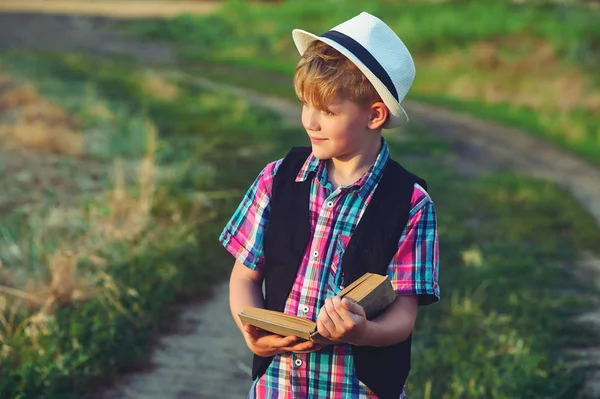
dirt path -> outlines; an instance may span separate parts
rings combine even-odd
[[[117,23],[114,19],[103,17],[84,17],[72,15],[48,15],[17,12],[7,13],[0,11],[0,52],[24,49],[38,51],[63,52],[76,52],[113,57],[126,57],[138,63],[172,63],[176,60],[173,49],[165,43],[147,42],[140,41],[116,35],[112,29]]]
[[[163,337],[152,355],[152,371],[133,374],[124,377],[116,387],[101,394],[102,399],[230,399],[246,397],[251,383],[250,374],[251,355],[234,323],[229,311],[228,288],[225,284],[215,290],[216,294],[211,301],[201,304],[189,306],[182,312],[178,334]]]
[[[517,129],[513,129],[482,121],[470,116],[427,104],[407,102],[407,111],[413,120],[452,142],[455,148],[456,168],[468,173],[473,173],[480,169],[489,169],[510,170],[549,180],[568,190],[593,217],[600,229],[600,169],[591,166],[574,155],[561,150],[546,142],[535,138]]]
[[[213,300],[204,304],[191,306],[183,311],[181,333],[164,337],[152,358],[154,369],[149,372],[126,376],[117,387],[105,393],[103,399],[143,398],[154,399],[216,398],[221,399],[244,397],[250,384],[248,369],[250,355],[229,315],[226,286],[217,289]],[[448,165],[467,175],[496,170],[511,170],[548,179],[569,190],[600,225],[600,171],[570,154],[563,152],[520,131],[499,126],[431,105],[409,102],[407,108],[413,122],[421,124],[452,143],[454,151]],[[139,61],[169,64],[175,59],[168,45],[119,38],[107,30],[112,22],[106,18],[36,14],[0,14],[0,50],[19,48],[59,51],[83,51],[118,56],[127,56]],[[210,89],[231,91],[282,113],[288,123],[299,123],[299,110],[296,104],[242,89],[218,85],[200,77],[173,72],[170,76]],[[594,397],[600,397],[600,387],[593,382],[600,381],[600,376],[591,376],[589,386]],[[587,267],[594,276],[600,272],[600,261],[590,257]],[[591,322],[599,322],[600,310],[585,316]]]
[[[405,105],[412,122],[422,125],[452,143],[454,151],[449,161],[454,169],[465,175],[475,175],[494,170],[509,170],[549,180],[570,191],[593,217],[600,228],[600,170],[572,155],[517,129],[513,129],[480,120],[469,115],[447,110],[437,106],[417,102],[407,101]],[[175,72],[164,75],[213,90],[226,91],[249,99],[281,114],[287,123],[299,123],[299,107],[293,102],[257,93],[251,90],[214,83],[207,79]]]

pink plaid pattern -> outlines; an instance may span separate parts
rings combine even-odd
[[[327,179],[325,164],[311,155],[298,175],[296,181],[302,181],[314,175],[309,201],[311,224],[313,234],[299,269],[296,279],[285,306],[285,312],[315,320],[326,298],[340,291],[341,259],[352,235],[377,186],[389,156],[385,142],[374,167],[354,184],[333,190]],[[298,354],[288,353],[276,356],[265,374],[254,382],[249,398],[374,399],[375,395],[355,377],[351,345],[339,344],[311,354]],[[408,223],[400,239],[397,252],[386,271],[398,295],[418,295],[421,305],[439,300],[438,273],[438,242],[435,209],[430,197],[419,185],[415,185]],[[270,211],[270,196],[274,177],[281,160],[266,166],[249,190],[219,239],[231,254],[250,268],[260,271],[264,261],[262,242]]]

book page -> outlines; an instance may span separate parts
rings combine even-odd
[[[265,309],[249,307],[239,314],[241,320],[244,325],[249,324],[275,334],[286,336],[293,335],[308,340],[310,339],[310,334],[316,330],[316,324],[310,320],[280,312]]]

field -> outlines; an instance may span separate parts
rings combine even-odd
[[[0,165],[2,169],[0,205],[0,398],[78,399],[145,363],[157,336],[170,330],[180,304],[211,296],[214,285],[228,276],[233,261],[218,245],[217,236],[247,188],[267,161],[282,157],[291,145],[308,145],[303,129],[251,99],[205,88],[189,80],[120,59],[87,55],[10,52],[0,55]],[[593,219],[568,192],[547,181],[508,171],[475,170],[468,174],[448,166],[455,149],[437,135],[415,124],[385,134],[394,157],[428,181],[437,208],[441,249],[441,303],[420,310],[413,348],[413,367],[407,389],[410,398],[583,398],[584,373],[592,368],[571,353],[597,343],[597,333],[579,319],[598,304],[593,272],[583,266],[597,261],[600,233]],[[457,14],[451,2],[438,5],[428,29],[394,16],[395,5],[389,4],[390,18],[414,45],[424,67],[414,95],[514,123],[537,126],[533,132],[593,161],[600,151],[592,130],[599,111],[591,100],[599,93],[586,66],[598,43],[585,14],[577,14],[582,24],[568,24],[562,39],[551,30],[553,22],[534,22],[534,12],[513,21],[511,31],[477,7],[485,4],[491,15],[503,15],[521,7],[469,2]],[[178,70],[218,82],[247,87],[286,99],[292,96],[288,78],[293,66],[287,28],[302,23],[315,30],[351,13],[353,2],[341,2],[333,15],[325,2],[301,9],[288,1],[276,6],[242,4],[235,1],[213,16],[182,16],[169,21],[150,21],[121,25],[121,29],[137,36],[174,39],[186,62]],[[586,83],[567,108],[556,100],[554,92],[537,93],[540,103],[526,105],[514,100],[521,89],[510,66],[522,65],[528,78],[539,74],[539,86],[575,71]],[[534,61],[525,43],[519,57],[509,39],[523,34],[524,25],[539,32],[555,58]],[[492,41],[506,63],[479,69],[482,76],[473,76],[477,54],[464,55]],[[501,102],[488,101],[481,90],[490,82],[506,82],[507,93]],[[478,89],[472,97],[448,90],[457,81],[452,72]],[[573,40],[583,37],[590,39],[584,53],[563,58]],[[412,16],[430,11],[430,3],[409,2],[406,13]],[[560,105],[569,129],[549,129]],[[459,14],[477,21],[461,33],[453,28]],[[433,68],[455,51],[461,54],[455,67]],[[578,140],[569,126],[587,126]],[[383,3],[373,3],[371,11],[382,10]],[[535,12],[558,12],[549,6]]]
[[[417,68],[417,77],[408,99],[421,99],[472,112],[483,117],[519,126],[560,146],[576,152],[591,162],[600,164],[600,81],[594,72],[600,59],[600,8],[581,2],[571,4],[535,2],[477,1],[448,1],[444,2],[414,1],[402,4],[384,1],[363,2],[347,0],[335,3],[322,1],[286,2],[276,5],[229,1],[216,13],[206,16],[184,15],[175,19],[141,22],[133,26],[129,32],[139,37],[166,40],[187,44],[180,52],[189,60],[202,61],[219,69],[224,65],[237,65],[247,69],[266,70],[290,76],[297,61],[297,54],[291,39],[290,28],[298,27],[318,34],[355,15],[358,9],[368,11],[382,17],[400,36],[413,54]],[[265,90],[282,90],[266,82],[257,82],[246,78],[246,83]]]

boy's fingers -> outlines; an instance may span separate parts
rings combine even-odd
[[[350,312],[360,316],[362,317],[366,317],[364,310],[360,305],[354,302],[347,299],[348,298],[343,298],[340,303],[342,307],[346,309]]]
[[[349,315],[349,311],[343,306],[342,302],[342,298],[338,297],[340,296],[336,296],[331,298],[331,302],[333,306],[333,308],[332,312],[335,312],[337,315],[341,320],[341,322],[345,321],[348,317]]]
[[[357,317],[358,318],[362,316],[354,313],[346,308],[341,299],[337,299],[339,300],[333,302],[336,303],[335,310],[341,320],[340,325],[346,328],[352,326],[355,322]]]
[[[248,334],[249,338],[254,342],[261,345],[266,345],[276,347],[289,346],[297,340],[297,337],[293,336],[283,337],[266,331],[254,326],[248,325],[243,328]]]
[[[338,298],[330,297],[332,298],[327,298],[325,301],[325,306],[327,313],[329,317],[336,325],[341,321],[339,316],[338,309],[341,305],[339,303],[340,299]]]
[[[273,340],[272,344],[274,347],[283,348],[288,347],[297,342],[299,338],[295,336],[290,336],[282,337],[277,335],[273,335]]]
[[[345,323],[344,317],[341,314],[344,309],[341,307],[340,298],[335,296],[334,298],[330,298],[326,299],[325,304],[325,308],[327,309],[327,313],[334,325],[335,329],[340,329]]]
[[[255,327],[250,325],[247,325],[243,327],[245,331],[251,339],[255,340],[258,338],[259,334],[259,330]]]
[[[272,335],[272,333],[268,331],[262,329],[258,327],[252,326],[252,330],[254,335],[256,338],[257,339],[266,336]]]
[[[320,334],[324,337],[327,338],[331,338],[332,336],[332,332],[334,332],[335,331],[333,322],[329,318],[327,315],[323,315],[323,318],[320,314],[318,319],[317,322],[317,329]]]
[[[309,341],[304,341],[306,342],[301,342],[295,345],[285,348],[285,350],[292,352],[297,352],[308,351],[312,349],[316,346],[313,342]]]

